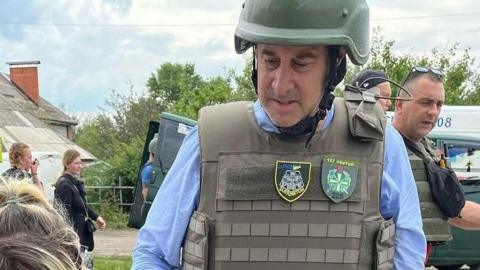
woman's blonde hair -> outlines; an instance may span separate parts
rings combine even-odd
[[[78,236],[59,210],[50,205],[40,189],[26,181],[9,181],[0,179],[0,269],[81,269],[80,244]]]
[[[71,149],[69,149],[64,152],[62,160],[63,162],[63,172],[64,174],[67,170],[67,166],[71,163],[78,157],[80,156],[80,154],[77,150]]]
[[[26,148],[27,149],[29,149],[29,146],[23,143],[13,143],[10,148],[8,153],[11,166],[14,167],[19,167],[19,165],[21,165],[20,159],[24,157]]]
[[[75,270],[82,269],[81,265],[73,261],[67,251],[63,250],[63,244],[55,239],[53,239],[49,236],[37,234],[17,234],[15,235],[9,235],[5,237],[0,237],[0,265],[1,269],[17,269],[58,270]]]

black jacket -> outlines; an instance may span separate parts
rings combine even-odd
[[[88,205],[85,198],[86,191],[85,193],[84,183],[68,173],[61,176],[56,185],[55,192],[55,196],[59,202],[63,204],[69,219],[80,238],[80,243],[85,246],[88,246],[90,251],[93,250],[94,245],[93,240],[93,234],[89,233],[85,228],[86,211],[89,217],[94,221],[99,217]]]

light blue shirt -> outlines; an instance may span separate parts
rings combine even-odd
[[[144,225],[139,232],[136,246],[133,252],[133,262],[132,269],[174,269],[179,267],[180,257],[180,249],[193,211],[197,209],[199,200],[200,178],[200,152],[198,130],[196,126],[186,137],[171,168],[154,200]],[[410,269],[416,270],[424,268],[424,261],[426,250],[426,242],[422,227],[421,216],[417,191],[405,147],[401,136],[391,125],[387,125],[385,136],[385,144],[384,167],[381,189],[381,214],[385,219],[393,218],[396,225],[395,254],[394,261],[395,269],[403,270]],[[254,104],[256,120],[263,130],[277,133],[277,129],[272,123],[258,101]],[[324,123],[323,130],[330,124],[334,114],[333,108],[328,113]]]

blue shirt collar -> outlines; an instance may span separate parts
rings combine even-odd
[[[254,111],[256,120],[259,126],[264,130],[268,132],[270,132],[279,133],[278,128],[274,125],[269,117],[266,113],[261,104],[258,98],[254,104]],[[328,111],[322,127],[322,130],[329,126],[333,118],[334,112],[334,106],[332,106],[332,108]]]

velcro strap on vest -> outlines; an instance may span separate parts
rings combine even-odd
[[[232,261],[269,262],[301,262],[332,263],[357,264],[359,257],[359,250],[335,249],[324,249],[302,248],[215,248],[215,261]]]
[[[257,167],[247,166],[249,167],[233,167],[221,166],[220,179],[221,184],[218,188],[218,199],[233,200],[249,200],[272,199],[280,199],[273,182],[274,176],[274,171],[275,167],[272,164],[271,166]],[[312,177],[311,182],[306,192],[299,200],[330,200],[325,194],[319,183],[320,173],[320,167],[313,165],[312,172]],[[351,196],[345,201],[365,201],[368,197],[367,190],[368,183],[359,178],[359,183]]]
[[[395,225],[392,219],[386,220],[380,224],[380,227],[377,235],[376,244],[376,257],[378,269],[392,269],[393,265],[393,260],[395,248]]]
[[[317,224],[295,223],[217,223],[215,228],[216,236],[275,236],[298,237],[325,237],[348,238],[355,238],[360,239],[362,230],[362,225],[344,224]]]
[[[208,246],[209,224],[208,218],[205,214],[198,212],[194,212],[191,218],[185,240],[183,248],[183,253],[182,260],[183,258],[182,270],[202,270],[207,269],[208,255]]]

